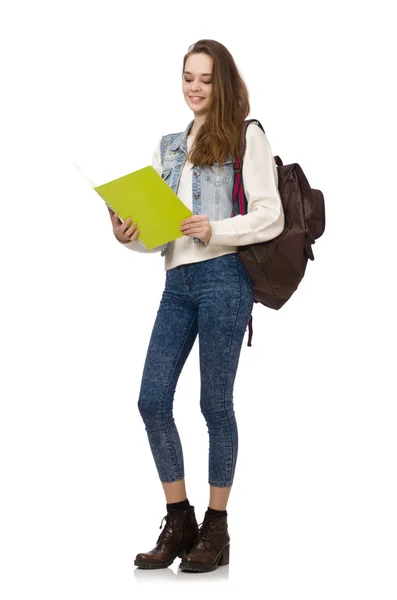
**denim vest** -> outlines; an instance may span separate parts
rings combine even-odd
[[[214,163],[211,171],[209,166],[202,168],[193,166],[192,189],[192,211],[194,215],[207,215],[210,221],[222,220],[238,214],[238,207],[233,208],[232,198],[234,179],[234,169],[232,156],[228,155],[222,165]],[[184,132],[162,136],[161,144],[162,177],[173,191],[177,192],[182,171],[187,158],[187,136],[194,122],[191,121]],[[162,245],[161,256],[164,256],[167,250],[168,243]],[[194,237],[194,243],[205,243],[201,240]]]

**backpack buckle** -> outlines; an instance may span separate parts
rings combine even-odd
[[[242,159],[238,158],[234,161],[234,168],[236,173],[240,173],[241,171],[241,160]]]

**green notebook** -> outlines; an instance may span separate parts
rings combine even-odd
[[[99,194],[112,211],[117,213],[123,222],[130,216],[132,220],[131,223],[136,222],[139,230],[139,238],[148,249],[154,248],[184,235],[179,229],[183,220],[193,215],[192,211],[184,204],[152,166],[148,166],[96,187],[86,176],[95,191]]]

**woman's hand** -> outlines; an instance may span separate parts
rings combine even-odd
[[[210,240],[211,236],[211,227],[210,222],[208,216],[204,215],[194,215],[182,221],[180,229],[184,235],[195,237],[201,240],[206,244],[208,244]]]
[[[131,241],[136,240],[139,236],[140,230],[136,229],[137,225],[136,223],[131,223],[131,219],[129,216],[122,224],[118,217],[118,213],[113,213],[113,211],[107,206],[111,220],[114,233],[119,241],[123,243],[127,243]]]

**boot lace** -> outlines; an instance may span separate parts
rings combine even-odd
[[[205,519],[201,524],[200,522],[199,526],[198,540],[200,540],[207,549],[207,550],[211,549],[213,538],[213,531],[215,528],[215,521],[216,517],[212,517]]]
[[[168,514],[164,516],[159,527],[161,530],[164,519],[166,519],[166,523],[164,527],[157,540],[156,545],[160,540],[164,541],[171,535],[172,531],[173,530],[169,527],[172,516],[171,514]]]

